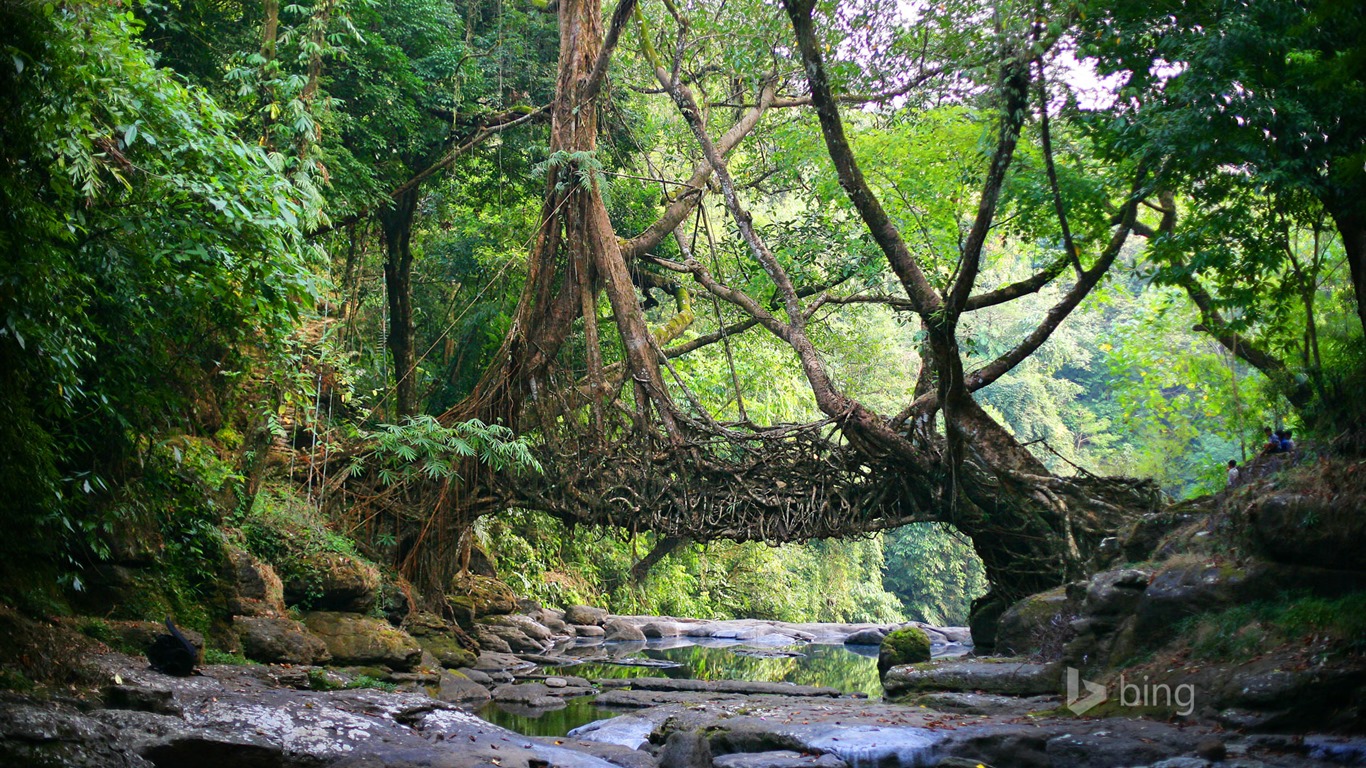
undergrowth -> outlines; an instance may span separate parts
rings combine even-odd
[[[1276,600],[1254,602],[1236,606],[1221,612],[1192,617],[1184,622],[1179,630],[1189,641],[1193,656],[1200,659],[1224,661],[1248,659],[1270,647],[1305,640],[1318,640],[1325,643],[1330,651],[1348,654],[1366,654],[1366,592],[1356,592],[1336,599],[1289,593]]]

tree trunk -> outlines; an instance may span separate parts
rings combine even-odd
[[[412,266],[411,237],[417,202],[417,188],[399,194],[391,207],[380,214],[385,253],[384,270],[390,323],[387,343],[394,365],[396,408],[396,420],[416,415],[418,411],[417,379],[411,285],[411,270]]]
[[[1364,331],[1366,333],[1366,216],[1354,209],[1353,206],[1360,205],[1360,201],[1345,201],[1340,204],[1332,204],[1327,206],[1341,236],[1349,268],[1357,305],[1357,312]]]

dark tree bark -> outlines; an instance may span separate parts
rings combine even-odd
[[[1355,295],[1358,315],[1364,331],[1366,333],[1366,215],[1356,209],[1363,204],[1360,200],[1342,201],[1335,200],[1326,206],[1339,231],[1348,263]]]
[[[416,210],[418,191],[415,187],[396,198],[393,205],[379,214],[385,251],[384,271],[389,311],[389,326],[387,343],[394,366],[396,415],[400,418],[416,415],[418,411],[418,393],[411,283],[412,259],[411,238]]]

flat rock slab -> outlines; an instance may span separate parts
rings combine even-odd
[[[719,701],[745,701],[746,695],[736,694],[670,691],[621,690],[611,690],[600,694],[595,701],[596,705],[603,707],[629,709],[645,709],[671,704],[679,704],[700,706]]]
[[[706,680],[641,677],[627,680],[631,688],[638,691],[665,691],[722,693],[752,695],[773,695],[802,697],[815,696],[837,697],[843,694],[836,688],[799,685],[784,683],[721,680],[711,681]]]
[[[787,750],[733,754],[716,757],[713,762],[714,768],[846,768],[847,763],[832,754],[818,755]]]
[[[923,705],[935,711],[971,715],[1025,715],[1032,712],[1048,711],[1057,708],[1062,702],[1058,696],[1033,696],[1029,697],[971,692],[944,691],[928,693],[916,697],[907,703]]]
[[[892,667],[882,681],[889,697],[915,692],[936,691],[982,692],[1016,696],[1031,696],[1055,694],[1060,690],[1061,668],[1056,664],[1040,664],[1014,660],[950,660]]]

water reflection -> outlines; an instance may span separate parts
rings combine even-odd
[[[580,649],[571,649],[570,654],[589,657],[587,662],[563,668],[566,673],[588,678],[623,678],[664,676],[675,679],[734,680],[765,682],[787,682],[804,685],[833,687],[847,693],[861,693],[873,697],[881,696],[882,690],[876,667],[876,647],[870,650],[840,645],[808,645],[779,648],[754,648],[735,642],[712,642],[660,648],[653,643],[635,652],[645,659],[673,663],[668,667],[623,666],[616,657],[611,664]],[[592,649],[598,657],[616,650],[608,645]]]
[[[607,710],[594,705],[595,696],[583,696],[568,700],[563,708],[554,709],[534,708],[508,703],[489,703],[478,711],[479,717],[491,723],[528,736],[562,736],[574,728],[599,720],[612,717],[620,713],[614,710]]]
[[[561,650],[567,657],[584,659],[578,664],[544,667],[546,672],[596,679],[621,679],[663,676],[676,679],[788,682],[803,685],[832,687],[847,693],[879,697],[882,690],[876,667],[877,648],[839,645],[751,646],[732,640],[670,638],[646,642],[579,644]],[[569,700],[562,709],[536,709],[510,704],[491,703],[478,712],[481,717],[497,725],[531,736],[562,736],[575,727],[621,714],[617,711],[595,706],[592,695]]]

